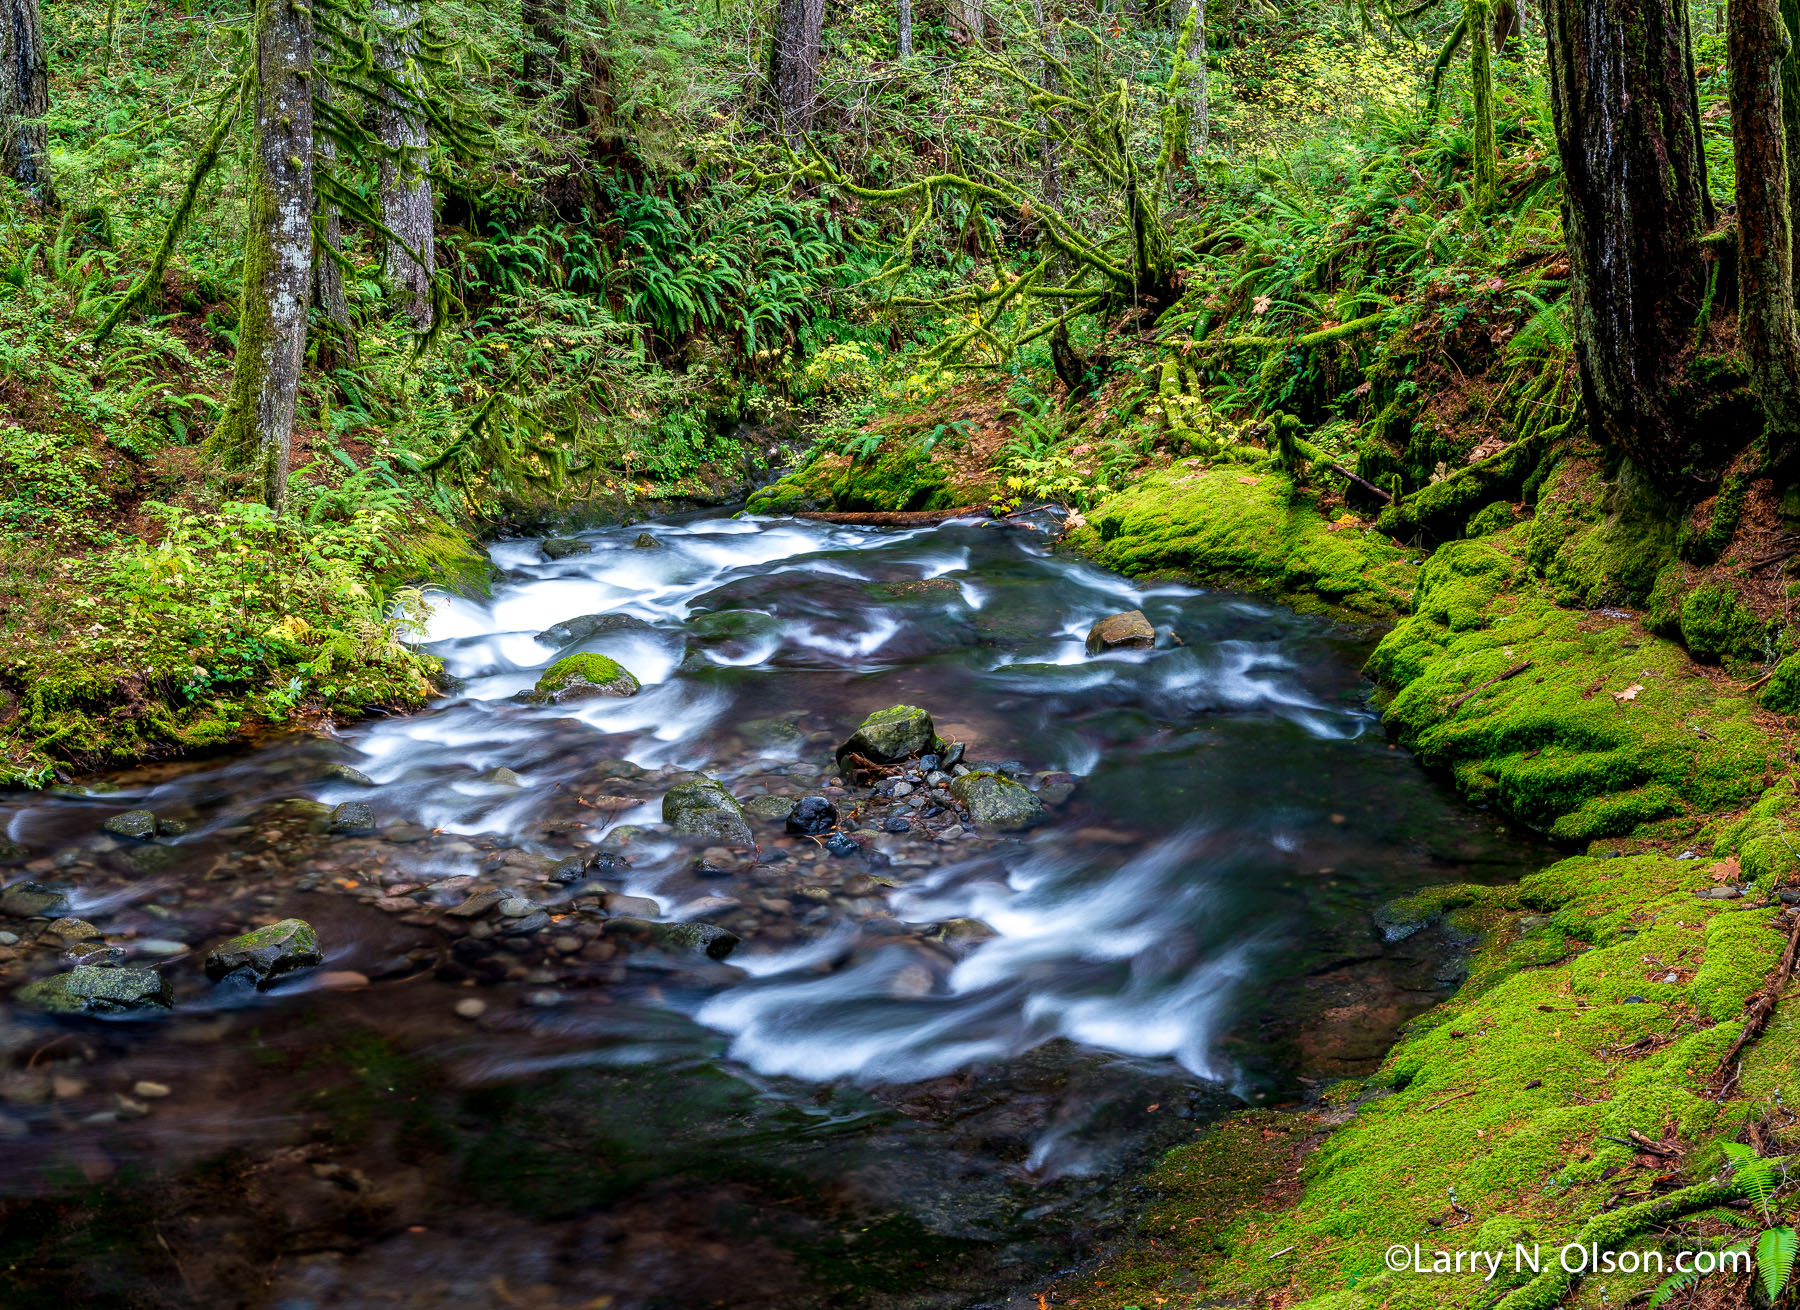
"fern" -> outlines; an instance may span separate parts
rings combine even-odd
[[[1771,1303],[1781,1296],[1791,1279],[1797,1251],[1800,1251],[1800,1238],[1793,1227],[1785,1225],[1766,1229],[1758,1236],[1755,1247],[1758,1269],[1766,1296]]]

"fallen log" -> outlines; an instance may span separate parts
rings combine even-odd
[[[809,520],[857,526],[888,527],[931,526],[959,518],[987,515],[985,506],[971,505],[946,510],[926,511],[846,511],[797,513],[794,517]]]

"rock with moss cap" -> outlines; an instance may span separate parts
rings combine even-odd
[[[558,661],[541,675],[534,689],[523,698],[531,704],[556,704],[599,697],[627,697],[635,695],[641,689],[637,678],[613,659],[594,653],[581,653]]]
[[[15,995],[20,1003],[51,1013],[113,1016],[165,1012],[172,1008],[172,987],[162,975],[151,969],[80,966],[27,985]]]
[[[1044,821],[1046,814],[1040,799],[1023,785],[996,772],[973,771],[953,780],[949,787],[950,794],[969,814],[979,828],[990,831],[1021,831]]]
[[[324,958],[315,930],[304,920],[290,918],[239,935],[217,947],[206,956],[205,965],[206,976],[215,981],[231,978],[244,981],[253,981],[259,989],[289,973],[323,963]]]
[[[662,819],[678,837],[710,840],[728,844],[749,845],[754,841],[743,807],[720,782],[702,775],[680,784],[665,794],[662,805]]]
[[[938,741],[932,718],[926,710],[915,706],[897,705],[870,714],[856,731],[835,753],[841,767],[854,756],[876,764],[892,764],[932,750]]]
[[[687,623],[687,634],[692,644],[711,646],[729,642],[742,643],[779,635],[781,624],[775,616],[764,611],[745,608],[733,608],[694,615]]]

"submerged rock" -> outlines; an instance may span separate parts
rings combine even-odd
[[[62,913],[68,909],[67,893],[32,881],[15,883],[0,893],[0,913],[14,918],[29,918]]]
[[[689,953],[716,961],[724,961],[741,941],[737,935],[717,925],[700,922],[668,923],[626,918],[608,920],[608,936],[627,934],[646,940],[653,945],[675,953]]]
[[[172,1008],[172,989],[167,979],[154,970],[87,966],[80,967],[45,978],[20,989],[16,996],[18,1002],[52,1013],[69,1014],[117,1015],[166,1011]]]
[[[553,561],[591,552],[593,544],[576,538],[550,538],[542,541],[541,550],[545,557]]]
[[[101,824],[102,830],[111,835],[133,839],[146,840],[156,836],[157,816],[149,809],[134,809],[110,817]]]
[[[339,762],[324,765],[318,775],[321,781],[337,781],[359,786],[375,786],[373,780],[364,772],[348,764]]]
[[[537,634],[537,640],[558,647],[607,632],[623,630],[649,630],[653,625],[642,619],[628,614],[616,613],[602,613],[577,616],[557,623]]]
[[[314,929],[304,920],[290,918],[237,936],[210,951],[205,960],[205,973],[216,982],[233,976],[254,980],[259,988],[291,972],[323,963],[324,958]]]
[[[660,550],[664,548],[664,544],[647,531],[641,533],[634,539],[633,548],[640,549]]]
[[[677,837],[708,839],[729,844],[750,845],[754,840],[742,806],[717,780],[702,776],[678,785],[665,794],[662,804],[662,817]]]
[[[692,642],[702,645],[711,645],[726,642],[743,642],[779,635],[781,622],[773,615],[763,611],[739,608],[716,611],[694,615],[687,623],[687,634]]]
[[[531,704],[556,704],[599,697],[628,697],[637,694],[641,685],[634,675],[609,657],[593,653],[582,653],[559,660],[541,675],[533,691],[524,697]]]
[[[372,833],[375,829],[375,816],[370,806],[361,802],[343,802],[330,811],[329,826],[332,832],[343,834],[361,834]]]
[[[889,764],[932,751],[938,741],[930,713],[920,707],[897,705],[870,714],[851,737],[835,752],[840,765],[854,754],[877,764]]]
[[[1156,645],[1156,632],[1141,610],[1131,610],[1100,619],[1091,628],[1086,639],[1087,654],[1094,655],[1117,649],[1150,649]]]
[[[794,723],[785,719],[769,717],[742,721],[736,725],[735,731],[748,744],[762,749],[795,750],[805,744],[805,733]]]
[[[798,835],[820,835],[834,827],[838,819],[838,810],[831,800],[821,795],[808,795],[799,800],[786,820],[786,827],[789,832]]]
[[[982,771],[972,771],[952,780],[949,786],[950,794],[971,816],[977,827],[992,831],[1020,831],[1045,820],[1046,814],[1040,799],[1024,786],[998,773]]]
[[[770,795],[762,795],[749,798],[743,802],[743,808],[752,817],[770,822],[780,823],[789,819],[796,809],[796,801],[792,796]]]

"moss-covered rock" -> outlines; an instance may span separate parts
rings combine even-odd
[[[869,714],[851,737],[838,748],[836,756],[841,768],[852,756],[859,756],[874,764],[891,764],[931,751],[938,740],[931,714],[918,706],[897,705]]]
[[[953,779],[949,786],[950,794],[970,815],[977,827],[985,831],[1021,831],[1043,822],[1047,816],[1040,799],[1023,785],[998,773],[976,770]]]
[[[567,657],[550,666],[539,678],[532,692],[525,697],[530,703],[555,704],[599,697],[627,697],[637,694],[641,687],[636,677],[617,662],[606,656],[588,651]]]
[[[721,783],[714,779],[702,776],[679,784],[665,794],[662,804],[662,817],[677,837],[710,840],[732,845],[751,845],[754,837],[741,805]]]
[[[954,470],[949,462],[906,446],[879,450],[872,458],[856,459],[839,455],[822,455],[800,469],[752,494],[746,506],[750,513],[780,514],[819,510],[920,511],[953,508],[959,504],[950,486]]]
[[[1763,649],[1765,626],[1738,598],[1733,590],[1719,583],[1707,582],[1696,587],[1683,598],[1680,615],[1682,641],[1694,657],[1704,662],[1716,663],[1729,658],[1748,659],[1760,657]]]
[[[1352,618],[1386,620],[1409,608],[1416,573],[1415,556],[1360,522],[1329,523],[1306,499],[1294,496],[1286,475],[1248,473],[1240,466],[1202,468],[1181,464],[1149,476],[1090,512],[1090,526],[1070,535],[1069,543],[1108,567],[1133,575],[1178,571],[1280,597],[1304,612],[1326,610]]]
[[[233,978],[254,982],[259,989],[292,972],[321,964],[324,958],[316,932],[305,920],[290,918],[236,936],[216,947],[205,958],[206,975],[215,981]]]
[[[151,1015],[168,1011],[172,1006],[172,988],[168,980],[154,970],[80,966],[72,970],[52,975],[21,988],[15,996],[19,1003],[50,1013],[107,1016]]]
[[[1790,714],[1800,713],[1800,653],[1785,656],[1777,665],[1768,682],[1761,691],[1759,699],[1764,707],[1779,713]]]

